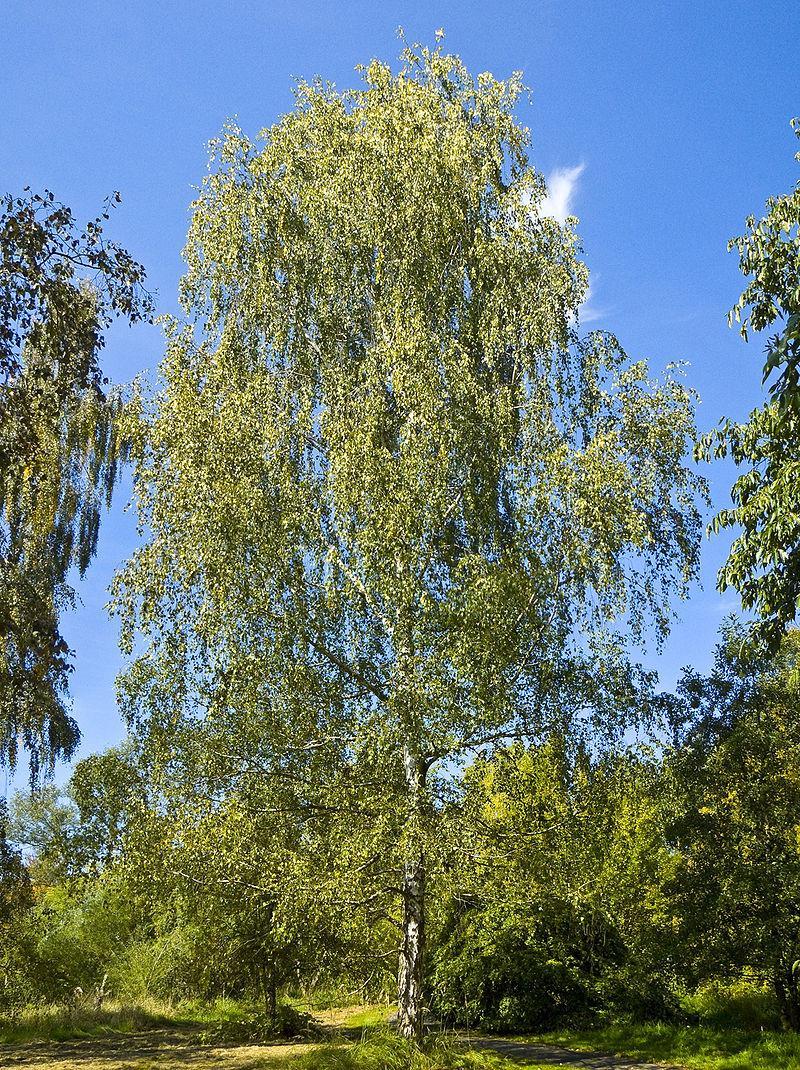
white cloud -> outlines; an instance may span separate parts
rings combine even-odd
[[[722,614],[729,615],[732,613],[741,612],[741,602],[739,598],[735,596],[729,596],[716,601],[712,606],[712,612]]]
[[[535,210],[537,216],[541,218],[553,218],[563,225],[567,217],[573,214],[573,202],[578,188],[579,180],[585,169],[586,164],[582,163],[572,167],[558,168],[551,172],[546,181],[547,193]],[[596,296],[596,286],[599,276],[594,275],[589,284],[586,296],[579,307],[576,319],[583,325],[588,325],[604,318],[608,310],[597,305],[593,300]]]
[[[599,276],[595,275],[590,281],[588,287],[586,295],[578,310],[578,319],[581,324],[586,325],[596,322],[601,319],[606,315],[607,310],[592,303],[592,299],[596,296],[596,286]]]
[[[560,168],[553,171],[547,178],[547,194],[539,208],[539,215],[543,217],[551,217],[563,224],[568,215],[572,214],[571,208],[578,181],[586,166],[582,163],[570,168]]]

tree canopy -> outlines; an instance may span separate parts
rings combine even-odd
[[[32,777],[74,750],[79,732],[65,705],[71,654],[59,628],[60,613],[71,602],[70,569],[82,575],[95,551],[101,509],[110,497],[124,453],[115,418],[117,403],[109,396],[99,362],[104,330],[116,315],[134,322],[149,315],[153,304],[143,287],[144,270],[125,250],[103,237],[110,206],[80,231],[70,210],[50,194],[27,193],[21,197],[6,196],[0,200],[0,762],[14,767],[20,745],[28,752]]]
[[[729,317],[741,322],[741,334],[747,339],[749,330],[762,331],[777,323],[780,331],[767,342],[764,381],[770,380],[769,399],[742,423],[723,420],[719,428],[705,437],[698,453],[705,458],[731,456],[736,465],[747,469],[735,480],[731,494],[734,508],[721,510],[713,522],[713,529],[739,529],[728,558],[719,573],[718,585],[721,592],[732,586],[741,596],[743,608],[757,615],[757,633],[775,651],[788,624],[795,620],[800,594],[800,406],[800,180],[791,193],[769,199],[764,218],[748,217],[746,235],[732,239],[728,247],[738,249],[741,272],[751,279]],[[793,120],[794,132],[800,138],[800,120]]]
[[[767,658],[740,621],[727,623],[709,676],[687,671],[679,682],[680,722],[683,726],[678,742],[666,763],[665,796],[672,801],[664,828],[676,854],[677,864],[665,890],[682,922],[677,936],[688,976],[707,976],[710,969],[732,973],[743,970],[773,985],[786,1026],[800,1029],[800,998],[798,970],[800,955],[800,913],[797,893],[800,870],[797,812],[800,800],[797,773],[800,745],[797,715],[800,680],[800,632],[790,629],[774,656]]]
[[[360,873],[400,922],[400,1029],[417,1035],[422,1022],[426,879],[437,856],[438,799],[453,760],[503,738],[534,735],[568,716],[605,718],[629,674],[617,671],[625,644],[615,620],[635,639],[669,626],[671,595],[684,592],[697,567],[700,482],[685,462],[694,438],[692,398],[673,371],[657,382],[607,334],[576,335],[576,316],[588,280],[572,229],[540,214],[546,186],[527,159],[528,135],[513,117],[522,82],[470,75],[459,59],[438,49],[406,49],[399,73],[376,61],[363,71],[364,88],[341,92],[322,81],[298,86],[295,109],[253,142],[232,126],[214,146],[211,169],[194,206],[181,293],[187,322],[171,322],[159,387],[131,409],[130,435],[137,451],[136,486],[145,543],[115,585],[126,649],[137,652],[122,687],[131,722],[145,728],[167,765],[177,743],[203,726],[207,762],[217,759],[232,779],[248,770],[294,782],[298,804],[337,814],[346,853],[332,874]]]

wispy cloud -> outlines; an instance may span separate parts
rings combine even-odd
[[[718,600],[712,604],[711,611],[715,613],[728,615],[732,613],[741,613],[742,609],[740,599],[736,596],[728,596]]]
[[[550,173],[546,180],[547,194],[535,209],[537,215],[542,218],[553,218],[562,225],[573,212],[573,203],[578,191],[579,181],[585,169],[585,162],[571,167],[557,168]],[[586,296],[578,309],[577,320],[583,325],[588,325],[604,318],[608,310],[597,305],[595,301],[599,276],[595,275],[590,283]]]
[[[599,275],[594,275],[590,280],[586,295],[578,310],[578,320],[583,325],[588,325],[604,318],[608,311],[606,308],[600,307],[592,300],[596,297],[596,284],[599,279]]]
[[[580,177],[585,169],[585,164],[582,163],[570,168],[560,168],[553,171],[547,178],[547,194],[539,207],[539,214],[543,217],[551,217],[563,224],[567,217],[572,214],[572,204]]]

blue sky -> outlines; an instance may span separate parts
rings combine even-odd
[[[174,310],[192,188],[205,172],[206,143],[231,115],[253,134],[291,108],[293,78],[319,74],[343,87],[356,81],[355,65],[375,57],[393,61],[399,50],[396,28],[430,44],[438,27],[446,29],[446,44],[475,71],[490,70],[499,77],[521,68],[533,95],[518,111],[533,135],[532,161],[552,180],[553,197],[576,213],[591,274],[590,325],[613,329],[631,355],[648,357],[656,370],[672,359],[690,361],[689,380],[700,393],[699,425],[710,428],[722,415],[741,417],[760,400],[761,340],[744,345],[724,317],[742,287],[735,260],[725,245],[770,194],[788,190],[800,175],[788,119],[800,112],[800,67],[796,51],[800,22],[798,0],[675,0],[655,4],[631,0],[504,0],[439,3],[206,0],[115,3],[5,0],[0,39],[0,190],[49,187],[82,217],[92,217],[109,191],[120,189],[124,202],[111,221],[112,234],[145,263],[161,311]],[[112,573],[136,544],[135,525],[121,494],[102,531],[99,554],[64,630],[78,657],[73,682],[74,710],[84,733],[81,755],[106,746],[123,735],[114,700],[114,677],[121,664],[114,625],[102,610]],[[727,548],[721,539],[703,545],[703,589],[695,589],[663,654],[646,657],[669,687],[683,664],[707,667],[720,621],[737,603],[716,593],[713,579]],[[158,363],[162,345],[156,328],[113,329],[104,361],[109,375],[121,382]],[[715,505],[726,504],[732,470],[719,465],[710,472]]]

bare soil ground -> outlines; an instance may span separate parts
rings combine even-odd
[[[291,1057],[312,1051],[320,1046],[316,1041],[255,1044],[200,1042],[201,1027],[173,1027],[56,1042],[45,1041],[0,1046],[0,1070],[151,1070],[278,1070]],[[555,1046],[534,1044],[489,1037],[464,1038],[465,1046],[507,1057],[511,1065],[530,1064],[540,1067],[581,1067],[585,1070],[681,1070],[597,1053],[579,1053]],[[350,1007],[318,1012],[321,1025],[333,1035],[349,1038],[362,1030],[348,1028],[347,1023],[361,1008]]]
[[[669,1067],[664,1064],[645,1063],[632,1059],[593,1052],[577,1052],[551,1045],[506,1040],[502,1038],[483,1037],[470,1039],[470,1046],[477,1050],[490,1051],[507,1057],[519,1063],[532,1063],[537,1065],[565,1067],[581,1067],[585,1070],[683,1070],[679,1067]]]
[[[39,1042],[16,1046],[0,1046],[0,1066],[5,1070],[26,1070],[34,1068],[45,1070],[160,1070],[167,1067],[179,1070],[263,1070],[273,1067],[277,1069],[289,1057],[313,1049],[314,1043],[281,1043],[265,1045],[215,1044],[199,1044],[195,1030],[179,1029],[159,1029],[138,1033],[81,1039],[59,1042]]]

